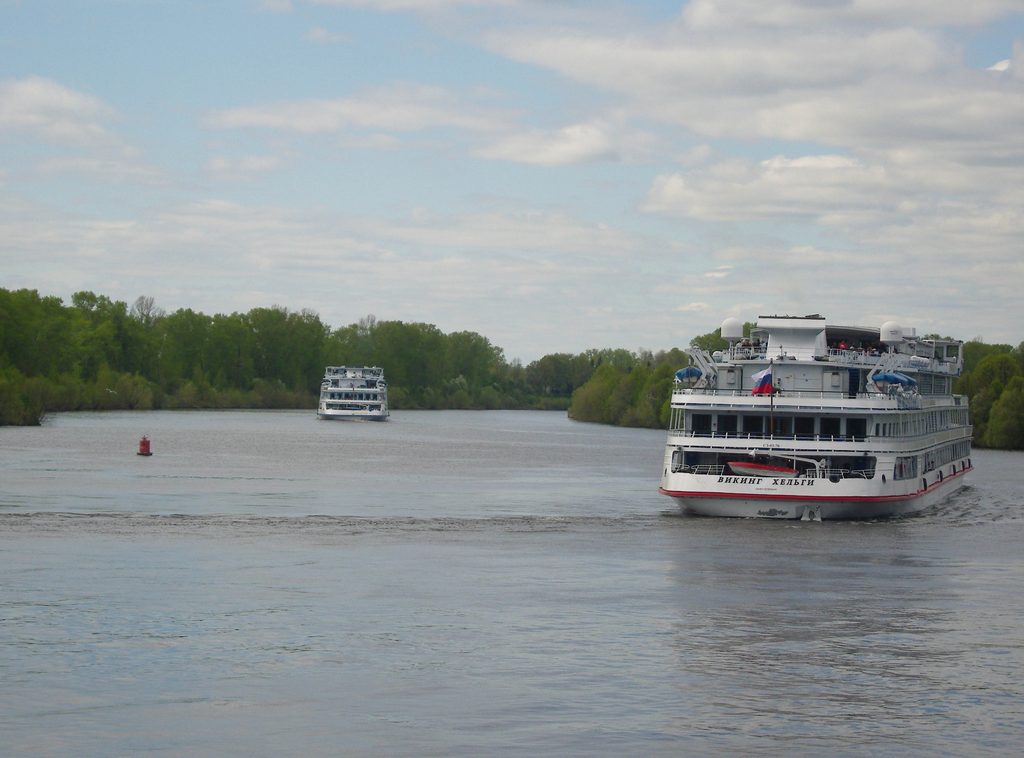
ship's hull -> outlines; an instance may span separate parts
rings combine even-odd
[[[356,421],[387,421],[389,416],[388,412],[371,412],[318,410],[317,415],[318,419],[325,420]]]
[[[766,479],[755,488],[746,483],[725,482],[725,487],[716,487],[718,482],[702,487],[696,482],[684,482],[685,489],[661,487],[659,492],[673,498],[682,512],[687,514],[720,517],[819,520],[845,519],[873,519],[903,516],[918,512],[938,504],[965,485],[970,468],[964,468],[954,473],[933,477],[930,485],[923,482],[918,490],[893,492],[891,487],[872,487],[870,482],[856,483],[857,493],[843,492],[843,483],[831,483],[827,480],[797,479]],[[718,477],[726,479],[744,479],[744,477]]]

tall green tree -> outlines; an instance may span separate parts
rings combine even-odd
[[[988,424],[984,434],[984,441],[987,447],[1020,450],[1024,449],[1024,377],[1018,374],[1011,379],[991,407]]]

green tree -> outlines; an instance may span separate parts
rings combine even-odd
[[[617,422],[618,410],[611,399],[625,372],[608,362],[597,367],[590,379],[573,393],[568,415],[576,420],[610,424]]]
[[[972,374],[969,382],[971,415],[974,428],[974,440],[980,444],[984,444],[988,441],[987,428],[992,410],[1005,388],[1014,377],[1020,374],[1019,364],[1012,354],[1001,352],[994,352],[983,358]]]
[[[404,387],[413,402],[422,407],[437,407],[440,400],[440,389],[447,377],[444,370],[447,357],[445,336],[435,325],[417,323],[407,324],[400,321],[377,322],[372,331],[374,364],[385,368],[389,384]]]
[[[246,316],[236,313],[229,315],[215,315],[210,322],[208,333],[203,343],[202,364],[207,367],[213,386],[222,389],[231,389],[250,390],[257,376],[254,356],[256,349],[256,341],[255,334]]]
[[[1020,450],[1024,448],[1024,376],[1016,375],[1008,383],[992,406],[984,439],[985,445],[989,447]]]
[[[173,392],[184,383],[205,375],[204,357],[211,326],[211,319],[207,316],[189,309],[180,309],[160,320],[158,327],[158,334],[154,341],[157,348],[156,362],[158,367],[158,379],[162,387],[169,392]]]
[[[555,353],[546,355],[526,366],[526,380],[531,390],[538,394],[562,396],[569,396],[575,388],[578,374],[576,363],[576,356],[566,353]]]
[[[447,334],[447,357],[445,369],[448,376],[461,377],[465,378],[468,394],[478,396],[481,390],[497,381],[504,359],[502,350],[492,344],[484,337],[474,332],[464,331]]]

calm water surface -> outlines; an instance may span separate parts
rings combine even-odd
[[[5,754],[62,755],[570,755],[1017,755],[1024,738],[1024,561],[1020,454],[977,451],[971,487],[922,516],[890,522],[779,523],[678,517],[656,492],[664,433],[574,423],[553,412],[396,412],[388,424],[317,422],[311,412],[57,414],[39,429],[0,428],[0,677],[0,736]],[[153,458],[134,455],[142,433],[153,438]]]

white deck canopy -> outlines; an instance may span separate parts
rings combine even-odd
[[[804,360],[810,360],[827,356],[828,350],[826,339],[826,319],[816,315],[804,317],[776,316],[759,316],[756,325],[757,330],[763,330],[768,333],[767,357],[774,359],[783,356]]]

